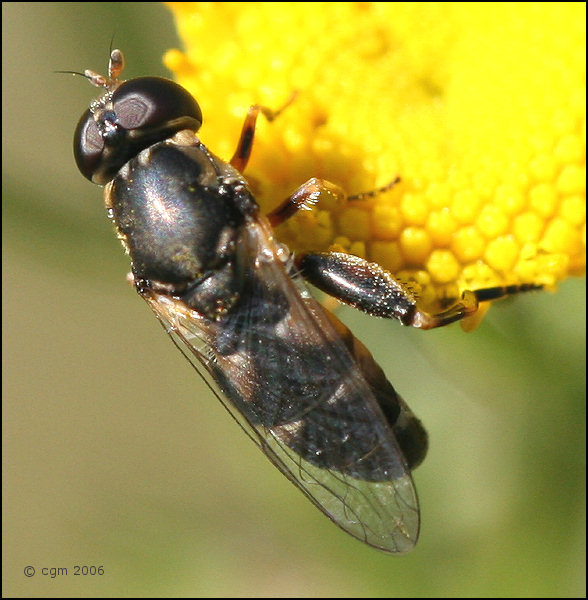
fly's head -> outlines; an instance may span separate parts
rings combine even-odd
[[[121,50],[113,50],[110,57],[108,78],[87,69],[84,74],[92,84],[105,89],[105,93],[91,104],[78,123],[74,137],[74,156],[80,172],[91,181],[100,185],[108,183],[128,160],[156,142],[163,140],[184,129],[197,131],[202,123],[202,115],[199,105],[189,92],[171,80],[155,77],[141,77],[122,82],[118,78],[124,66],[124,60]]]

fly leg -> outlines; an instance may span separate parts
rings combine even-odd
[[[273,121],[295,98],[296,94],[295,92],[286,102],[283,106],[276,110],[260,105],[253,105],[249,107],[245,120],[242,127],[240,138],[233,156],[229,162],[232,166],[242,173],[246,167],[251,153],[257,119],[261,112],[269,122]]]
[[[296,265],[305,279],[319,289],[343,302],[374,316],[398,319],[402,324],[424,329],[429,329],[444,326],[474,314],[478,310],[479,302],[497,299],[520,292],[541,289],[542,285],[526,284],[493,287],[474,290],[466,290],[448,309],[435,313],[428,312],[420,308],[418,294],[410,285],[395,278],[387,271],[377,264],[349,254],[333,252],[303,254],[296,257]]]
[[[311,210],[320,200],[326,196],[330,196],[334,197],[337,203],[345,201],[346,196],[342,188],[326,180],[315,178],[311,178],[303,184],[290,196],[272,211],[266,215],[269,220],[272,227],[278,226],[301,210]]]
[[[409,324],[422,329],[430,329],[444,326],[472,315],[477,312],[480,302],[500,299],[523,292],[540,290],[544,287],[540,284],[525,283],[521,284],[513,284],[505,286],[497,286],[486,288],[482,288],[475,290],[466,290],[462,293],[461,298],[455,301],[455,303],[446,310],[435,313],[431,313],[422,310],[417,307],[412,320]]]
[[[326,196],[330,196],[334,198],[336,203],[341,204],[346,201],[350,201],[361,200],[373,197],[390,189],[400,182],[400,177],[396,176],[391,182],[380,188],[354,195],[348,196],[341,187],[324,179],[312,178],[307,181],[298,188],[292,195],[287,198],[277,207],[272,211],[266,215],[273,227],[278,226],[300,210],[310,210],[322,200]]]

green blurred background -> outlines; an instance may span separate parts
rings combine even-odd
[[[178,44],[168,10],[158,3],[7,3],[3,3],[3,468],[3,597],[195,596],[212,597],[579,597],[585,595],[585,279],[568,280],[554,293],[533,294],[496,305],[477,332],[465,335],[458,326],[423,333],[344,310],[342,316],[376,355],[398,389],[427,426],[431,440],[430,456],[414,475],[422,502],[423,524],[420,542],[412,554],[394,558],[363,546],[337,529],[280,475],[238,429],[166,337],[146,306],[125,282],[128,264],[103,210],[101,191],[78,175],[71,153],[72,133],[78,119],[96,92],[82,79],[52,73],[58,69],[105,71],[111,35],[127,55],[127,76],[167,74],[160,61],[165,50]],[[104,576],[74,576],[73,565],[104,566]],[[68,567],[68,576],[43,576],[42,568]],[[22,570],[29,564],[38,572],[28,579]]]

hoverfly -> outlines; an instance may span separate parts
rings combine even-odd
[[[367,350],[338,319],[311,296],[304,281],[371,315],[398,319],[404,324],[425,329],[445,325],[475,312],[479,302],[537,286],[531,285],[468,291],[448,309],[435,315],[419,309],[417,294],[378,265],[344,253],[309,253],[296,256],[276,241],[272,229],[300,209],[309,207],[325,191],[343,196],[341,189],[324,180],[310,179],[266,217],[262,214],[243,174],[250,155],[256,120],[261,111],[271,120],[277,114],[259,105],[249,108],[235,154],[228,163],[213,155],[195,135],[202,123],[202,113],[195,99],[182,86],[164,78],[144,77],[119,81],[124,64],[122,52],[111,51],[108,78],[88,70],[83,75],[105,91],[81,117],[74,136],[74,157],[83,176],[105,188],[105,205],[130,259],[134,285],[174,341],[237,422],[277,468],[338,526],[364,543],[392,553],[406,553],[415,545],[419,531],[419,507],[411,472],[426,457],[428,435]]]

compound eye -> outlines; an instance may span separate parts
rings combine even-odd
[[[76,128],[74,136],[74,155],[76,163],[82,175],[91,181],[94,174],[101,162],[102,155],[104,148],[104,141],[101,135],[91,112],[88,109],[82,116]]]
[[[202,114],[199,106],[192,96],[184,88],[172,81],[161,78],[151,77],[143,77],[130,80],[120,85],[114,93],[112,100],[114,109],[119,125],[126,130],[154,130],[170,135],[183,128],[187,128],[197,131],[202,123]]]

